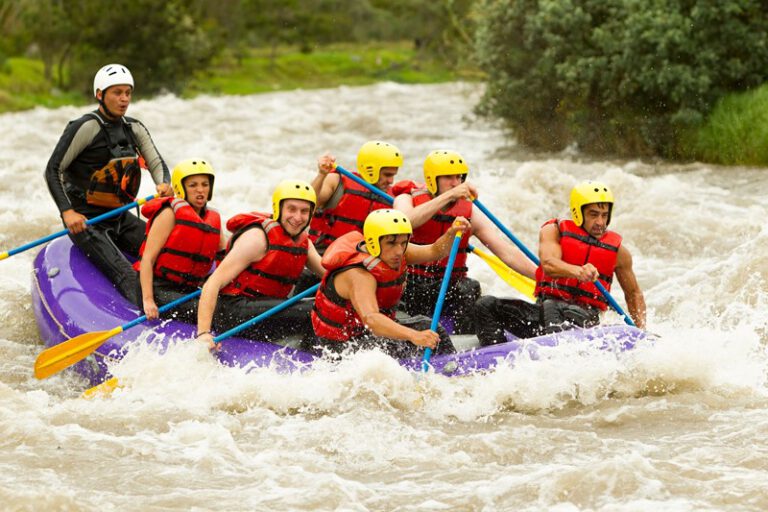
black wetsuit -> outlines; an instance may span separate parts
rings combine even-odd
[[[314,303],[314,297],[303,300],[280,312],[269,317],[238,334],[238,336],[263,341],[276,342],[292,336],[306,337],[312,330],[310,314]],[[257,299],[240,295],[221,294],[218,299],[212,322],[215,333],[220,334],[249,320],[286,301],[285,299],[269,298]]]
[[[481,286],[477,280],[467,277],[461,278],[451,278],[444,302],[443,314],[453,317],[454,323],[454,333],[459,334],[471,334],[475,331],[472,313],[475,302],[481,296]],[[427,277],[416,274],[409,274],[401,305],[410,316],[420,315],[432,317],[442,283],[442,278]]]
[[[86,191],[92,174],[103,167],[115,158],[138,152],[145,160],[155,183],[170,182],[170,174],[168,168],[157,150],[146,127],[138,120],[126,117],[114,122],[109,121],[97,110],[69,123],[57,144],[45,170],[45,178],[50,192],[60,212],[72,209],[88,218],[92,218],[110,210],[86,203]],[[84,232],[70,236],[73,242],[101,271],[113,281],[120,293],[137,305],[141,305],[141,294],[137,292],[138,276],[123,252],[136,257],[145,234],[145,222],[127,211],[118,217],[106,220],[88,227]]]
[[[600,324],[600,309],[552,298],[542,298],[535,304],[516,299],[501,299],[491,296],[483,296],[475,304],[473,316],[476,324],[476,332],[481,345],[486,346],[506,341],[504,334],[505,330],[520,338],[526,338],[563,331],[575,327],[590,327]]]
[[[378,349],[396,359],[406,359],[422,357],[425,349],[408,341],[376,336],[372,334],[367,334],[342,342],[331,340],[317,336],[313,333],[302,340],[301,349],[319,355],[328,355],[332,357],[338,357],[345,351],[368,350]],[[397,323],[418,331],[430,329],[431,325],[431,318],[421,315],[411,317],[397,317]],[[442,326],[438,326],[437,330],[440,340],[434,353],[438,355],[455,353],[456,350],[450,337]]]

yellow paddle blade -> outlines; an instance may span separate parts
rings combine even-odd
[[[88,400],[96,398],[109,396],[115,389],[123,387],[121,383],[119,382],[117,377],[113,377],[98,385],[88,389],[80,397]]]
[[[534,298],[535,281],[514,271],[495,255],[486,253],[475,247],[472,251],[486,262],[496,274],[500,277],[509,285],[527,297],[533,300]]]
[[[123,327],[119,326],[109,331],[99,331],[86,333],[49,348],[40,353],[35,362],[34,369],[35,378],[44,379],[82,360],[92,353],[106,340],[123,331]]]

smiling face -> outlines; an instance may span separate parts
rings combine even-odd
[[[210,176],[206,174],[197,174],[186,177],[183,181],[186,201],[199,213],[206,205],[210,194],[211,184]]]
[[[131,100],[132,92],[133,88],[129,85],[115,85],[107,88],[106,91],[97,90],[97,99],[102,100],[108,112],[101,112],[107,115],[111,114],[120,117],[125,115]]]
[[[308,201],[297,199],[286,199],[281,202],[280,219],[279,221],[284,230],[292,237],[298,236],[307,226],[310,219],[312,204]]]
[[[404,234],[398,235],[387,235],[380,237],[379,241],[381,250],[379,257],[386,265],[393,269],[399,269],[403,261],[410,237],[410,235]]]
[[[611,208],[610,203],[593,203],[584,206],[582,210],[583,212],[583,229],[589,233],[593,238],[600,239],[605,233],[610,220]]]

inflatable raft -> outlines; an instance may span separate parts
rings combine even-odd
[[[41,338],[48,347],[52,346],[87,332],[108,330],[133,320],[142,314],[137,308],[118,293],[110,282],[71,242],[67,236],[49,243],[35,258],[32,276],[32,294],[34,311]],[[528,350],[535,358],[536,348],[556,346],[565,336],[570,340],[577,338],[606,350],[621,352],[632,348],[646,336],[640,329],[622,325],[610,325],[521,340],[508,336],[509,342],[489,347],[476,348],[450,355],[433,356],[430,361],[435,371],[447,375],[460,375],[490,369],[504,361],[511,361],[523,350]],[[158,343],[164,347],[171,343],[191,340],[195,333],[195,326],[175,320],[164,320],[157,322],[146,322],[110,338],[91,355],[72,367],[93,384],[104,381],[108,376],[107,362],[119,360],[134,340],[141,339],[148,343]],[[292,347],[234,337],[222,342],[222,350],[215,355],[225,365],[240,367],[270,365],[279,371],[291,371],[310,366],[315,356]],[[415,371],[421,371],[421,359],[400,360],[402,366]]]

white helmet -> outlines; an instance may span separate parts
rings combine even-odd
[[[93,84],[94,96],[95,97],[98,90],[104,91],[109,87],[115,85],[130,85],[133,89],[134,85],[134,80],[129,70],[124,66],[120,64],[109,64],[104,66],[96,73]]]

